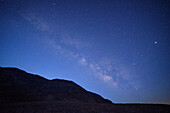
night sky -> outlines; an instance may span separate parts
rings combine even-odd
[[[17,67],[30,73],[37,74],[49,79],[57,78],[71,80],[80,85],[87,90],[99,94],[105,98],[109,99],[116,103],[155,103],[170,104],[170,0],[0,0],[0,66],[5,67]]]

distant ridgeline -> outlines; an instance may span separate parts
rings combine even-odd
[[[87,91],[80,86],[75,83],[71,81],[58,79],[49,80],[38,75],[34,75],[21,70],[16,68],[6,68],[0,67],[0,103],[5,103],[22,102],[26,102],[45,101],[62,101],[77,102],[96,103],[113,103],[109,100],[105,99],[99,95],[96,94],[91,92]]]

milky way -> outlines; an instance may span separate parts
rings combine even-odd
[[[170,103],[170,60],[169,62],[170,54],[169,38],[170,34],[169,30],[170,28],[169,16],[170,12],[170,2],[167,0],[162,1],[158,0],[118,0],[116,1],[110,0],[30,0],[0,0],[0,7],[0,66],[17,67],[25,70],[29,72],[39,74],[50,79],[59,78],[72,80],[84,87],[86,89],[100,94],[104,97],[111,99],[113,102],[156,103]]]

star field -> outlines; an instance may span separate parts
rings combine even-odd
[[[32,73],[41,75],[49,79],[60,78],[74,81],[86,89],[100,94],[104,97],[118,103],[170,103],[170,51],[169,40],[170,32],[169,33],[170,25],[169,18],[170,10],[170,2],[167,0],[162,1],[158,0],[118,0],[116,1],[110,0],[30,0],[0,0],[0,66],[11,67],[17,67]]]

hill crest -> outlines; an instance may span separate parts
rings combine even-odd
[[[72,81],[60,79],[55,79],[49,80],[41,76],[28,73],[27,72],[17,68],[6,68],[0,67],[0,91],[1,89],[0,96],[0,102],[6,103],[7,102],[23,102],[52,101],[65,101],[76,102],[95,103],[113,103],[109,100],[105,99],[99,95],[85,90],[85,89],[80,86]]]

